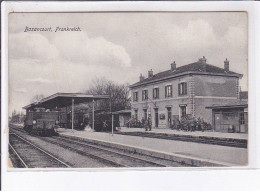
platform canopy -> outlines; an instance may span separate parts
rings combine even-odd
[[[25,109],[31,109],[39,107],[48,109],[61,108],[69,106],[73,105],[72,104],[72,100],[73,100],[75,105],[77,104],[93,102],[94,101],[105,99],[109,99],[109,96],[107,95],[93,95],[78,93],[57,93],[42,99],[38,102],[27,105],[28,106],[22,107]]]

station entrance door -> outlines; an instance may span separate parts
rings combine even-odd
[[[156,108],[154,109],[155,115],[155,127],[158,128],[159,121],[158,108]]]
[[[171,107],[167,107],[167,127],[170,128],[172,123],[172,112]]]

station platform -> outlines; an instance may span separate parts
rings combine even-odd
[[[238,166],[246,166],[248,162],[248,154],[246,148],[241,148],[224,146],[180,141],[142,137],[127,135],[117,134],[113,134],[105,132],[97,132],[89,130],[80,131],[68,129],[60,128],[56,131],[62,136],[70,137],[72,138],[82,140],[86,139],[88,140],[100,142],[107,145],[111,146],[115,146],[119,148],[126,149],[138,152],[143,153],[154,155],[165,158],[172,158],[176,160],[184,162],[188,164],[195,164],[198,166],[229,166],[233,167]],[[175,131],[170,131],[166,130],[165,132],[170,133],[188,133],[190,132]],[[203,132],[191,132],[194,136],[196,134],[199,135]],[[203,135],[210,135],[209,132],[204,132]],[[121,129],[121,131],[133,130],[131,129],[125,129]],[[144,129],[134,129],[136,130],[140,130],[144,131]],[[239,136],[236,138],[247,138]],[[223,135],[229,135],[227,134],[218,134],[222,136]],[[238,134],[229,134],[233,136]],[[155,129],[152,133],[156,133]],[[160,133],[162,132],[160,129]]]
[[[198,131],[193,131],[195,132],[177,130],[167,129],[152,129],[152,131],[148,131],[149,133],[153,133],[158,134],[158,133],[169,134],[173,134],[185,136],[204,137],[224,138],[236,139],[247,140],[248,138],[248,134],[244,133],[227,133],[212,131],[204,131],[206,132]],[[121,127],[120,132],[146,132],[144,128],[133,128]]]

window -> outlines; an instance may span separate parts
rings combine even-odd
[[[142,99],[143,101],[148,100],[148,90],[143,90],[142,93]]]
[[[153,97],[154,99],[158,99],[159,97],[159,88],[154,88],[153,91]]]
[[[138,100],[138,92],[134,92],[133,99],[133,101],[137,102]]]
[[[239,121],[240,125],[245,124],[245,121],[244,112],[240,112],[239,115]]]
[[[172,97],[172,85],[169,85],[165,87],[165,97]]]
[[[181,83],[179,83],[178,86],[179,95],[187,95],[187,83],[185,82]]]

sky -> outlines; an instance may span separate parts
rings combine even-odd
[[[138,81],[141,72],[147,78],[148,70],[153,69],[153,74],[170,69],[171,62],[176,61],[177,67],[195,62],[204,55],[207,59],[207,63],[223,68],[226,57],[230,62],[230,70],[244,75],[240,82],[241,89],[247,92],[247,74],[248,40],[247,35],[248,31],[247,16],[246,12],[120,12],[114,13],[10,13],[9,15],[9,110],[21,111],[23,106],[28,105],[35,94],[42,94],[46,96],[59,92],[83,92],[88,89],[94,79],[102,77],[120,84],[127,83],[132,84]],[[79,27],[81,31],[71,32],[55,32],[56,27]],[[52,28],[52,32],[24,32],[26,27],[33,28]]]

